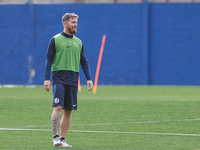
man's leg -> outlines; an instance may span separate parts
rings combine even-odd
[[[66,135],[69,129],[71,122],[71,116],[72,110],[65,110],[64,108],[63,113],[63,114],[60,126],[60,136],[61,138],[65,138]]]
[[[51,123],[53,132],[53,136],[59,135],[60,121],[60,116],[62,109],[62,107],[60,106],[55,106],[57,107],[53,107],[53,112],[51,118]]]
[[[53,133],[54,138],[53,141],[53,145],[54,147],[58,147],[62,145],[62,143],[59,138],[59,134],[60,122],[60,116],[62,109],[62,107],[60,106],[55,106],[57,107],[53,107],[53,112],[51,117],[51,121]]]
[[[69,86],[65,86],[66,91],[66,95],[64,104],[63,109],[63,114],[60,127],[60,139],[62,143],[63,141],[63,143],[62,147],[72,147],[72,146],[67,144],[65,140],[66,135],[69,129],[71,122],[71,118],[72,110],[76,110],[77,108],[77,87]]]

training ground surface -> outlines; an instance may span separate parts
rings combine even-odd
[[[96,95],[87,91],[86,86],[82,86],[82,88],[78,95],[78,110],[73,112],[71,126],[66,138],[67,143],[73,146],[72,148],[61,148],[61,149],[84,150],[196,150],[200,149],[200,87],[196,86],[98,86]],[[53,149],[52,142],[53,135],[51,129],[50,121],[52,110],[52,92],[46,92],[42,86],[31,87],[21,86],[13,88],[6,88],[2,86],[0,88],[0,150],[49,150]]]

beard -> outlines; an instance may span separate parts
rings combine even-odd
[[[67,28],[70,34],[72,34],[72,35],[77,33],[77,29],[71,29],[73,28],[68,26]]]

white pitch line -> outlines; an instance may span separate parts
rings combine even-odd
[[[176,136],[187,136],[200,137],[200,134],[189,134],[173,133],[158,133],[142,132],[125,132],[109,131],[94,131],[78,130],[69,130],[69,132],[85,133],[100,133],[115,134],[133,134],[148,135],[161,135]],[[34,131],[49,132],[53,130],[45,129],[23,129],[7,128],[0,128],[0,130],[11,131]]]
[[[53,131],[49,129],[24,129],[10,128],[0,128],[0,130],[3,130],[10,131],[8,130],[13,131]]]
[[[200,120],[200,118],[197,118],[193,119],[184,119],[168,120],[163,120],[151,121],[147,121],[131,122],[125,122],[109,123],[101,123],[85,124],[71,124],[71,126],[84,126],[95,125],[93,126],[98,125],[112,125],[117,124],[115,125],[122,124],[136,124],[151,123],[159,123],[170,122],[174,122],[189,121],[196,121]],[[47,127],[52,125],[28,125],[26,126],[18,126],[19,128],[28,127]],[[17,128],[14,126],[10,127],[13,128]]]
[[[197,119],[185,119],[171,120],[165,120],[151,121],[147,121],[133,122],[125,122],[111,123],[103,123],[89,124],[71,124],[72,126],[87,125],[105,125],[120,124],[138,124],[142,123],[140,124],[147,123],[157,123],[170,122],[174,122],[189,121],[193,121],[200,120],[200,118],[195,118]]]
[[[95,133],[103,133],[118,134],[136,134],[151,135],[163,135],[178,136],[200,136],[200,134],[188,134],[174,133],[155,133],[141,132],[124,132],[110,131],[91,131],[77,130],[70,130],[68,131],[75,132],[80,132]]]

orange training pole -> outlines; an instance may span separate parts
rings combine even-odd
[[[106,37],[106,35],[103,35],[102,42],[101,46],[100,51],[98,62],[96,72],[94,85],[93,94],[96,94],[98,80],[100,68],[102,58],[104,46]]]
[[[78,92],[81,92],[81,87],[80,80],[80,76],[78,76]]]

